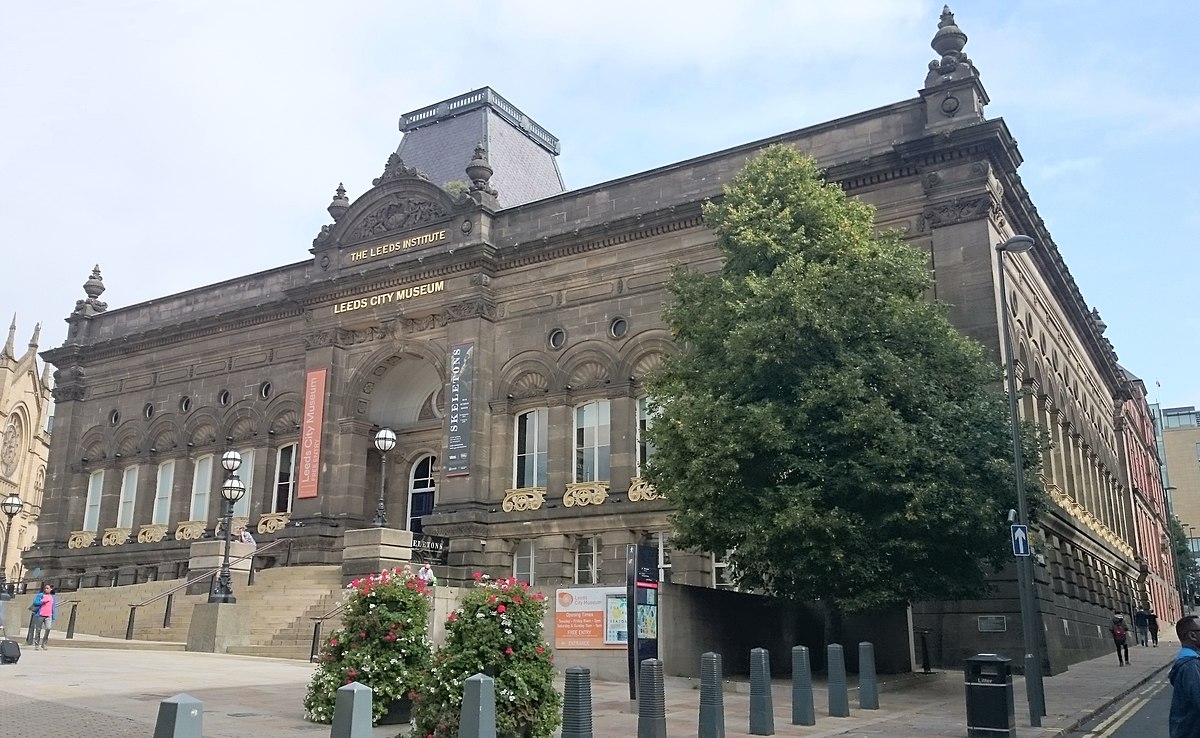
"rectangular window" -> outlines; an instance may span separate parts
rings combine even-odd
[[[89,478],[83,530],[94,532],[98,530],[101,500],[104,482],[104,470],[99,470],[92,473]]]
[[[170,520],[170,510],[175,461],[165,461],[158,466],[156,488],[152,519],[152,524],[159,525],[167,525]]]
[[[212,474],[214,457],[210,454],[197,459],[194,468],[189,519],[193,521],[207,520],[209,512],[209,500],[212,487]]]
[[[514,473],[514,488],[546,487],[546,483],[548,451],[547,438],[548,411],[545,407],[519,414],[516,419]]]
[[[576,408],[575,437],[575,463],[574,482],[609,481],[610,421],[609,400],[601,400],[587,403]]]
[[[737,585],[734,577],[732,568],[725,556],[713,553],[712,556],[712,587],[722,589],[737,589]]]
[[[245,486],[245,493],[234,506],[233,517],[239,517],[248,518],[252,496],[252,483],[254,472],[255,454],[254,450],[245,450],[240,452],[241,464],[237,472],[239,478]]]
[[[643,469],[646,462],[654,455],[655,449],[646,439],[646,433],[653,419],[650,407],[650,401],[648,397],[638,398],[638,421],[636,437],[637,443],[637,469],[639,474]]]
[[[669,546],[670,542],[669,533],[665,532],[658,532],[654,533],[650,533],[641,544],[656,549],[658,562],[660,581],[670,582],[670,571],[672,566]]]
[[[121,528],[132,528],[134,517],[134,511],[136,499],[138,475],[138,466],[124,468],[120,493],[116,527]]]
[[[596,585],[599,581],[599,571],[601,544],[598,537],[592,536],[581,539],[576,550],[575,563],[575,584]]]
[[[295,482],[295,470],[296,444],[290,444],[280,448],[277,453],[276,473],[271,513],[290,513]]]
[[[513,576],[518,580],[530,585],[534,585],[534,569],[535,549],[533,540],[523,540],[518,543],[514,557]]]

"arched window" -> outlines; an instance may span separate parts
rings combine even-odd
[[[518,414],[515,420],[514,471],[514,489],[546,487],[548,449],[547,439],[548,411],[545,407]]]
[[[636,460],[637,470],[640,475],[647,461],[653,456],[655,451],[654,446],[647,441],[646,432],[653,420],[653,415],[651,411],[649,398],[644,396],[637,400],[638,416],[637,420],[636,441],[637,456]]]
[[[7,477],[15,477],[21,460],[21,451],[24,446],[23,439],[23,428],[21,416],[16,412],[11,412],[0,439],[0,473]]]
[[[169,460],[159,464],[157,471],[156,489],[151,523],[157,525],[165,525],[169,523],[170,517],[171,496],[174,480],[175,460]]]
[[[409,530],[416,534],[422,532],[422,518],[432,512],[434,507],[437,482],[436,477],[439,470],[437,464],[437,456],[427,455],[418,460],[413,466],[410,475],[407,518],[409,522]]]
[[[134,511],[136,499],[138,479],[138,466],[130,466],[123,470],[117,515],[116,528],[132,528],[134,520]]]
[[[609,400],[601,400],[586,403],[575,408],[575,457],[574,482],[609,481],[610,425]]]
[[[196,521],[207,520],[209,508],[209,502],[212,485],[213,455],[205,455],[196,460],[194,468],[189,520]]]
[[[269,513],[290,513],[295,485],[295,468],[297,444],[293,443],[280,447],[277,452],[274,492]]]
[[[104,482],[104,470],[98,470],[90,474],[85,507],[85,513],[82,530],[94,532],[98,530],[101,499]]]

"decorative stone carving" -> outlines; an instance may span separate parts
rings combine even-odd
[[[542,487],[532,487],[506,490],[502,505],[502,509],[507,512],[535,510],[540,509],[544,501],[546,489]]]
[[[261,534],[269,534],[278,532],[287,526],[290,521],[290,513],[271,513],[261,515],[257,525],[257,531]]]
[[[236,533],[244,527],[247,527],[249,523],[249,517],[233,517],[232,522],[231,535],[236,535]],[[224,538],[224,525],[225,519],[223,516],[218,522],[214,530],[214,536],[220,538]]]
[[[68,549],[77,549],[88,548],[94,544],[97,536],[97,531],[73,531],[69,537],[68,544]]]
[[[990,194],[972,198],[964,199],[956,198],[952,201],[940,203],[924,209],[918,220],[918,231],[923,232],[937,227],[990,217],[1001,218],[1000,208]]]
[[[660,495],[654,487],[648,482],[638,477],[631,479],[631,483],[628,491],[628,499],[632,502],[665,499],[664,495]]]
[[[563,498],[563,504],[567,507],[577,507],[603,504],[608,497],[609,487],[607,482],[595,481],[597,482],[581,482],[568,484]]]
[[[346,347],[390,338],[390,332],[382,326],[369,326],[360,330],[334,328],[313,332],[304,336],[304,342],[307,349],[331,346]]]
[[[404,177],[415,177],[423,179],[428,179],[424,174],[415,168],[407,167],[401,158],[397,153],[393,152],[389,157],[385,165],[384,173],[379,177],[372,180],[372,185],[377,186],[385,182]]]
[[[926,80],[926,86],[931,86],[945,79],[954,79],[977,75],[972,62],[963,51],[969,37],[956,25],[953,13],[945,6],[940,18],[937,31],[930,45],[941,57],[928,63],[929,73]]]
[[[389,232],[413,228],[445,218],[447,214],[444,208],[438,203],[419,197],[394,194],[389,196],[372,210],[360,218],[349,235],[349,241],[355,242],[369,239]]]
[[[1061,507],[1070,515],[1081,522],[1128,558],[1133,558],[1134,554],[1133,549],[1104,523],[1077,501],[1073,499],[1056,485],[1050,484],[1045,486],[1052,500]]]
[[[403,327],[406,334],[428,331],[438,329],[445,326],[447,322],[446,316],[442,314],[432,314],[421,318],[407,318],[403,319]]]
[[[165,537],[169,526],[165,524],[155,524],[153,525],[143,525],[139,530],[137,537],[137,543],[154,543],[161,542]]]
[[[199,540],[203,538],[208,524],[207,521],[201,520],[195,521],[183,521],[178,524],[175,531],[174,536],[175,540],[186,541]]]
[[[131,528],[114,527],[105,529],[102,539],[102,546],[114,546],[123,545],[129,542],[132,532]]]
[[[332,226],[327,224],[321,226],[320,230],[316,237],[313,239],[312,244],[315,247],[320,247],[330,240],[332,233]]]
[[[496,318],[496,305],[489,300],[479,299],[468,300],[445,306],[445,321],[450,322],[478,317],[482,317],[491,320]]]

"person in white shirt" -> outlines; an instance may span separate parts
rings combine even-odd
[[[427,586],[432,586],[436,585],[436,577],[429,563],[425,562],[417,573],[418,578],[425,582]]]

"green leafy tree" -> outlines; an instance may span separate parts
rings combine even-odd
[[[855,611],[925,599],[952,599],[982,595],[987,589],[986,573],[1010,558],[1006,514],[1016,505],[1008,411],[1000,370],[980,346],[953,329],[941,304],[924,298],[931,283],[925,256],[893,234],[874,236],[873,209],[824,181],[814,162],[790,147],[772,146],[750,160],[719,202],[706,204],[704,215],[726,260],[717,274],[677,269],[668,287],[675,298],[664,313],[681,349],[649,383],[658,414],[648,436],[656,449],[645,475],[673,504],[679,546],[726,553],[743,586],[796,598],[820,598],[837,611]],[[1026,484],[1034,510],[1041,495],[1039,438],[1025,428]]]
[[[551,738],[560,721],[561,697],[554,687],[553,657],[542,631],[547,602],[541,594],[529,592],[527,585],[513,578],[494,580],[476,574],[476,588],[467,592],[459,608],[448,617],[445,642],[434,654],[434,664],[412,693],[414,723],[413,738],[457,738],[466,679],[479,672],[495,679],[496,725],[498,735]]]
[[[431,646],[428,639],[428,621],[430,593],[426,583],[406,569],[394,569],[353,581],[349,586],[342,619],[343,627],[333,633],[323,647],[318,666],[311,679],[304,701],[305,717],[313,722],[332,723],[337,689],[354,681],[373,688],[373,720],[377,721],[386,713],[393,702],[405,696],[431,664]]]
[[[1190,606],[1195,605],[1200,597],[1200,569],[1197,565],[1195,555],[1190,548],[1188,535],[1178,517],[1169,515],[1173,553],[1177,568],[1178,588],[1184,600]]]

